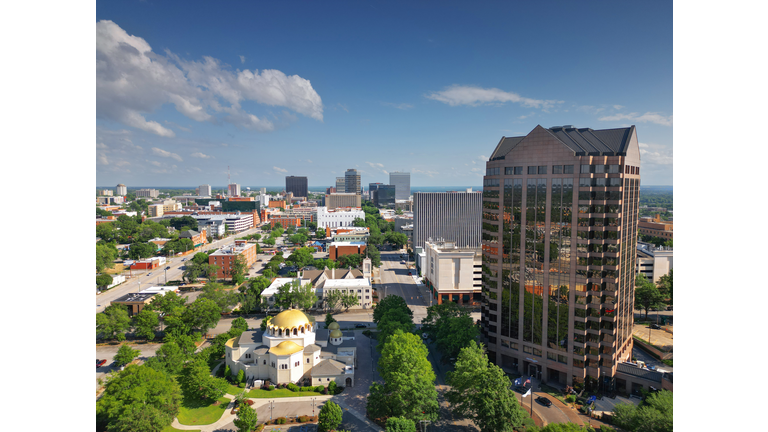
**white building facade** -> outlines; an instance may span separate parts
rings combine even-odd
[[[354,219],[359,218],[365,220],[365,214],[361,208],[335,209],[328,210],[328,207],[317,207],[317,220],[318,228],[324,228],[329,227],[333,228],[338,227],[348,227],[353,226]]]

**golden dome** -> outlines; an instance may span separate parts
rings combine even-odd
[[[284,355],[290,355],[298,352],[303,351],[303,347],[302,347],[291,341],[284,341],[269,350],[270,353],[281,356]]]
[[[340,327],[338,323],[339,322],[333,321],[327,328],[327,329],[332,330],[338,330]]]
[[[309,319],[302,311],[295,309],[292,309],[281,312],[269,321],[268,327],[287,329],[289,329],[303,326],[311,323]]]
[[[342,333],[339,329],[335,329],[330,332],[330,337],[333,338],[340,338],[342,337]]]

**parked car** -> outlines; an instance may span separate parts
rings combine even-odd
[[[362,323],[359,323],[354,326],[357,328],[367,328],[367,325]]]
[[[655,329],[659,330],[662,328],[657,324],[651,324],[650,327],[651,329]]]
[[[408,272],[408,275],[411,276],[412,276],[412,272]]]
[[[402,264],[405,264],[405,261],[403,260],[402,259],[400,263]]]
[[[148,276],[152,275],[152,272],[148,272],[150,273],[147,273],[147,277]]]
[[[170,270],[171,268],[172,267],[168,266],[167,265],[166,270]]]
[[[97,359],[96,365],[97,369],[98,367],[102,367],[108,361],[105,359]]]
[[[548,399],[544,397],[539,397],[535,400],[539,403],[544,406],[549,407],[552,405],[552,402]]]

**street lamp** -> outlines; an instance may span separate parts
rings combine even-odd
[[[429,420],[425,420],[427,419],[423,420],[420,420],[419,422],[421,426],[422,432],[424,432],[426,427],[426,423],[429,423]]]
[[[272,412],[274,407],[274,401],[272,400],[270,401],[269,402],[270,416],[270,420],[274,419],[273,418]]]

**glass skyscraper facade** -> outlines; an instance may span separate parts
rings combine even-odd
[[[483,193],[482,234],[483,262],[483,305],[481,311],[481,329],[491,359],[503,367],[563,385],[582,382],[610,391],[615,387],[616,364],[631,359],[640,160],[635,127],[603,130],[566,126],[547,129],[539,126],[526,136],[502,138],[486,165]]]

